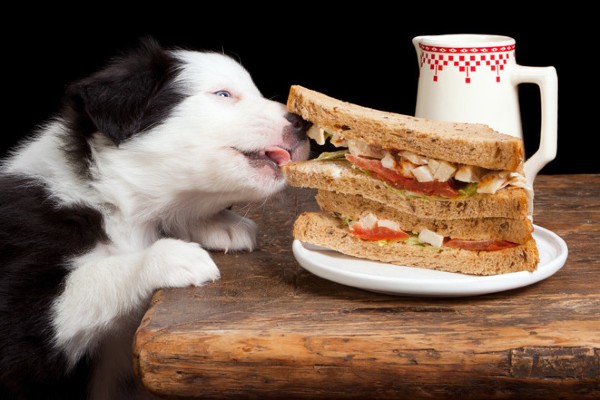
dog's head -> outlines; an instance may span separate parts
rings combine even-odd
[[[163,49],[154,40],[145,40],[139,48],[117,59],[103,70],[71,86],[67,93],[66,120],[72,134],[67,150],[71,159],[77,161],[85,173],[93,179],[99,179],[108,174],[119,176],[132,185],[141,185],[146,190],[158,193],[197,192],[217,194],[228,201],[259,200],[283,188],[285,181],[279,167],[287,162],[306,159],[310,150],[305,133],[308,123],[287,112],[284,105],[264,98],[256,87],[247,71],[230,57],[218,53]]]

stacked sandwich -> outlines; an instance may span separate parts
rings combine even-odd
[[[539,261],[537,246],[532,235],[533,227],[528,217],[531,210],[532,195],[523,175],[523,145],[520,139],[493,131],[487,125],[433,121],[370,109],[336,99],[300,86],[292,86],[287,103],[288,110],[311,122],[309,136],[321,145],[329,140],[339,151],[323,152],[319,158],[285,165],[283,169],[290,186],[318,188],[316,199],[322,212],[303,212],[294,223],[294,239],[357,257],[395,264],[470,274],[485,275],[535,270]]]

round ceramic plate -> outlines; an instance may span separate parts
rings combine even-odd
[[[550,277],[564,265],[568,254],[567,246],[563,239],[550,230],[534,225],[533,236],[539,249],[540,262],[536,271],[532,272],[526,271],[488,276],[476,276],[388,264],[360,259],[342,254],[332,250],[316,249],[297,240],[293,242],[293,253],[302,267],[320,277],[345,285],[376,292],[398,295],[425,296],[472,296],[508,290],[527,286]]]

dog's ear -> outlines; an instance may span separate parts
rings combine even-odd
[[[173,107],[185,97],[177,88],[174,80],[180,67],[180,62],[150,37],[141,41],[137,48],[114,60],[106,67],[95,74],[70,86],[67,91],[67,111],[71,111],[70,120],[73,129],[87,136],[97,132],[103,133],[117,145],[124,140],[155,125],[166,118]]]

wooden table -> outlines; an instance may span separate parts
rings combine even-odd
[[[570,251],[565,266],[549,279],[524,288],[468,298],[417,298],[378,294],[340,285],[315,276],[300,267],[291,253],[291,225],[299,211],[316,208],[311,190],[290,188],[249,213],[260,225],[260,249],[252,253],[213,254],[223,274],[220,281],[198,288],[158,290],[137,333],[134,348],[134,366],[145,387],[163,398],[258,399],[373,399],[377,398],[544,399],[565,398],[580,399],[600,399],[600,175],[539,175],[536,184],[534,223],[555,232],[565,240]]]

